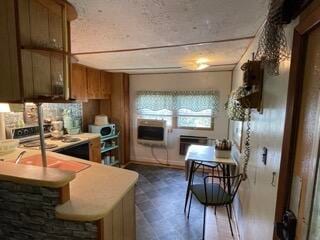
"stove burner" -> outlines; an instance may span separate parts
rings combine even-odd
[[[51,136],[50,140],[55,141],[62,141],[63,139],[63,137],[58,138],[52,137]]]
[[[81,139],[80,138],[70,137],[67,137],[63,138],[62,142],[69,143],[81,141]]]
[[[40,141],[34,141],[36,142],[31,142],[23,144],[23,147],[30,148],[39,147],[40,149]],[[45,149],[52,149],[58,147],[58,145],[54,144],[47,144],[46,142],[45,147]]]
[[[56,144],[46,144],[45,147],[45,149],[52,149],[58,147],[58,145]]]
[[[40,146],[40,142],[39,141],[35,141],[35,142],[24,143],[23,146],[28,148],[35,147],[39,147]]]

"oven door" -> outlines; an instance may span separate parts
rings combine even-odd
[[[58,153],[74,157],[86,160],[90,160],[89,153],[89,144],[87,141],[86,143],[82,143],[78,145],[74,145],[61,149],[60,149],[57,151]]]

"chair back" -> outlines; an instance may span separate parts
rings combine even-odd
[[[240,175],[230,176],[208,176],[204,177],[204,184],[205,198],[207,203],[219,203],[221,204],[232,203],[238,190],[242,180],[242,174],[238,174]]]

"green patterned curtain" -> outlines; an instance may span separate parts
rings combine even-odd
[[[141,91],[137,92],[136,104],[136,108],[139,111],[145,109],[154,111],[165,110],[172,110],[174,101],[173,100],[173,96],[172,92],[166,91]]]
[[[218,112],[219,108],[219,92],[211,90],[207,90],[205,91],[138,91],[136,95],[136,108],[137,112],[144,110],[148,110],[155,111],[164,110],[177,111],[181,109],[186,109],[195,112],[199,112],[205,110],[212,110],[212,115],[214,115]]]

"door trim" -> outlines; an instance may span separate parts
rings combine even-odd
[[[320,25],[320,6],[318,6],[306,17],[300,20],[300,22],[296,27],[294,33],[293,46],[290,71],[288,90],[286,111],[284,133],[282,147],[282,151],[278,184],[275,219],[275,222],[279,222],[282,220],[282,216],[285,210],[289,208],[291,187],[293,175],[294,161],[299,122],[299,116],[300,112],[303,87],[303,79],[305,60],[306,50],[308,35],[314,28]],[[273,239],[278,239],[275,230]]]

